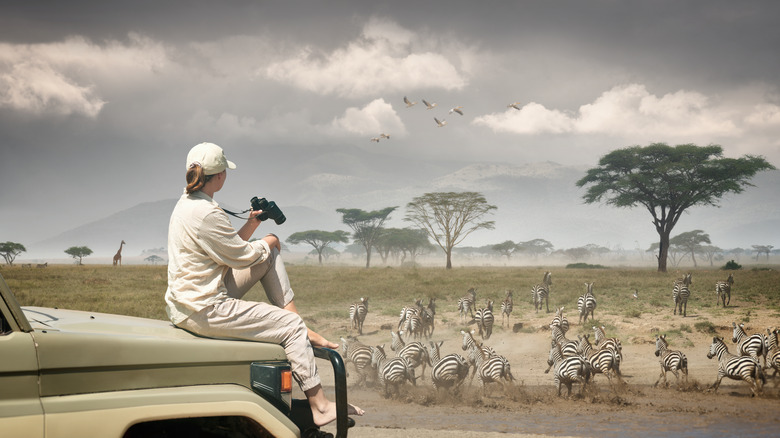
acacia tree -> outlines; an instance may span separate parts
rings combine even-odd
[[[694,230],[692,231],[682,233],[670,239],[670,245],[676,245],[685,250],[685,254],[689,254],[695,267],[697,267],[697,263],[694,255],[701,250],[703,242],[709,244],[711,243],[709,235],[701,230]]]
[[[724,251],[722,249],[716,246],[710,245],[704,245],[699,248],[699,253],[703,255],[705,259],[709,261],[710,266],[714,266],[714,261],[718,258],[723,258],[719,255]]]
[[[760,255],[762,254],[766,254],[767,261],[773,248],[773,245],[751,245],[754,250],[756,254],[756,261],[758,261]]]
[[[82,265],[82,259],[87,256],[91,255],[93,252],[89,247],[83,246],[77,247],[76,245],[65,250],[64,252],[72,257],[76,260],[78,265]]]
[[[404,264],[407,254],[411,256],[411,260],[414,264],[417,255],[422,253],[432,247],[428,239],[427,233],[422,230],[406,228],[402,229],[394,228],[390,228],[382,230],[374,246],[385,264],[388,258],[392,254],[396,260],[400,257],[400,264]]]
[[[390,214],[399,207],[388,207],[381,210],[368,212],[358,209],[348,209],[342,208],[335,210],[342,215],[342,221],[353,230],[353,239],[362,244],[366,252],[366,268],[370,268],[371,251],[383,228],[383,224],[389,217]]]
[[[26,252],[26,248],[22,244],[8,241],[6,242],[0,243],[0,254],[5,260],[8,265],[12,265],[16,257],[22,252]]]
[[[586,175],[575,184],[579,187],[589,185],[583,198],[587,204],[602,201],[609,205],[624,207],[644,206],[652,215],[654,227],[659,235],[658,260],[658,272],[666,272],[670,235],[672,230],[685,210],[697,205],[707,205],[718,206],[718,202],[725,193],[741,193],[750,184],[749,179],[760,171],[776,169],[762,157],[747,155],[737,159],[723,158],[722,146],[712,145],[702,147],[691,144],[669,146],[663,143],[655,143],[645,147],[636,146],[615,150],[601,158],[598,167],[588,170]]]
[[[311,245],[318,254],[319,264],[322,265],[323,251],[330,246],[331,243],[347,243],[349,234],[345,231],[339,230],[332,232],[317,230],[310,230],[306,231],[298,232],[292,234],[287,238],[287,242],[293,245],[296,245],[300,243],[307,243]]]
[[[460,243],[471,233],[480,229],[494,229],[494,221],[483,221],[483,217],[498,207],[488,204],[485,197],[481,194],[476,192],[437,192],[435,193],[427,193],[419,197],[414,198],[406,207],[407,210],[405,220],[413,223],[426,232],[446,254],[446,269],[452,269],[451,257],[453,248]]]
[[[538,238],[525,242],[521,242],[517,244],[517,249],[522,252],[531,254],[535,259],[540,255],[545,254],[545,255],[551,253],[554,249],[553,244],[545,239]]]
[[[497,244],[494,245],[490,248],[494,251],[497,252],[502,256],[506,256],[508,260],[512,257],[511,256],[518,248],[517,244],[510,240]]]
[[[143,260],[150,263],[153,265],[155,265],[159,263],[164,261],[162,258],[156,255],[150,255]]]

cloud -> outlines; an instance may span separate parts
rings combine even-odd
[[[338,48],[329,53],[319,53],[309,47],[303,48],[294,57],[269,65],[264,72],[268,78],[293,85],[298,88],[322,95],[336,95],[341,97],[356,98],[371,96],[386,92],[396,92],[417,88],[437,88],[447,90],[456,90],[464,87],[467,81],[454,65],[444,56],[437,52],[416,50],[416,35],[392,22],[371,18],[364,27],[361,36],[344,47]]]
[[[623,137],[649,139],[706,138],[741,135],[743,131],[733,110],[727,108],[727,104],[719,105],[701,93],[682,90],[659,97],[648,92],[643,84],[618,85],[603,93],[591,103],[580,106],[576,114],[570,114],[532,102],[522,107],[520,111],[510,108],[503,113],[486,115],[476,118],[472,123],[490,128],[495,131],[529,135],[552,133],[557,134],[598,134]],[[771,107],[756,112],[753,119],[760,121],[772,120]]]
[[[349,107],[338,117],[327,123],[318,123],[312,120],[312,113],[305,109],[292,112],[281,113],[259,119],[251,116],[242,116],[227,112],[215,114],[205,110],[198,110],[185,124],[185,131],[193,137],[208,138],[222,138],[234,140],[244,139],[263,144],[276,141],[283,141],[288,144],[303,143],[310,143],[312,139],[319,139],[323,137],[366,136],[374,137],[384,133],[397,137],[404,137],[408,133],[403,123],[391,105],[380,98],[372,101],[361,108]],[[291,137],[291,132],[296,133]]]
[[[121,82],[127,86],[127,78],[134,78],[141,71],[152,72],[165,62],[165,53],[161,46],[148,39],[137,34],[131,34],[127,43],[108,41],[103,46],[95,44],[82,37],[72,37],[61,42],[38,44],[0,44],[0,106],[38,115],[45,114],[56,114],[61,115],[78,114],[95,118],[107,102],[100,95],[97,83]]]
[[[341,132],[362,135],[375,136],[381,133],[387,133],[396,136],[402,136],[406,135],[406,131],[405,126],[396,112],[391,105],[380,98],[372,101],[362,108],[351,107],[346,109],[343,115],[333,120],[331,126],[336,133]]]

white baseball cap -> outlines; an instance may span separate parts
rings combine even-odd
[[[211,175],[220,173],[226,169],[235,169],[236,165],[232,162],[226,159],[222,148],[217,145],[212,143],[204,142],[193,147],[188,153],[186,165],[186,169],[189,169],[193,164],[197,163],[203,168],[205,175]]]

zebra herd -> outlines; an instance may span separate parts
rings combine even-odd
[[[472,287],[456,301],[461,324],[475,323],[476,329],[460,331],[463,354],[453,353],[442,356],[441,347],[445,341],[431,341],[435,326],[436,302],[432,297],[425,306],[421,298],[402,308],[395,329],[390,331],[390,349],[396,356],[389,357],[383,345],[366,345],[353,337],[341,338],[341,349],[345,363],[352,363],[357,375],[357,385],[365,385],[369,378],[384,388],[385,395],[398,394],[401,386],[407,383],[414,385],[430,376],[430,382],[436,390],[458,390],[471,374],[471,383],[477,375],[484,394],[490,384],[499,384],[503,387],[515,381],[509,360],[484,343],[491,338],[495,320],[493,299],[485,299],[483,308],[478,306],[477,289]],[[580,384],[583,391],[596,374],[603,374],[613,388],[614,381],[624,383],[620,365],[624,362],[622,344],[617,337],[608,337],[604,325],[593,325],[593,343],[590,334],[578,335],[575,340],[566,337],[570,325],[562,307],[558,307],[549,325],[551,337],[546,373],[553,371],[553,382],[560,397],[565,386],[570,397],[573,384]],[[732,355],[722,338],[714,337],[707,357],[718,359],[718,376],[711,389],[716,392],[723,377],[742,380],[749,384],[754,395],[760,394],[766,379],[765,370],[773,369],[775,378],[780,372],[780,349],[778,345],[778,329],[768,328],[766,334],[746,334],[744,324],[733,323],[732,342],[737,345]],[[679,387],[681,378],[688,382],[688,359],[684,353],[670,348],[665,335],[655,335],[655,352],[662,370],[653,386],[658,386],[662,379],[664,387],[668,387],[667,373],[672,372]],[[585,282],[585,292],[577,299],[578,324],[585,325],[589,316],[593,320],[597,303],[592,282]],[[687,302],[690,296],[691,272],[673,282],[674,314],[687,315]],[[551,272],[545,272],[542,281],[531,288],[534,312],[548,306],[552,282]],[[364,321],[368,312],[368,298],[364,297],[349,306],[351,328],[362,336]],[[715,288],[718,304],[729,305],[733,275],[726,280],[717,282]],[[507,290],[500,306],[503,326],[508,325],[514,307],[512,290]],[[763,357],[763,367],[759,362]]]
[[[687,316],[687,304],[691,294],[692,274],[689,272],[674,281],[672,296],[674,307],[673,315],[679,314],[685,317]],[[722,304],[725,309],[730,303],[731,293],[731,289],[734,283],[734,279],[733,274],[730,274],[726,280],[720,280],[715,282],[716,307]]]
[[[494,349],[479,342],[473,337],[474,331],[462,331],[462,348],[466,353],[466,357],[455,352],[441,357],[441,347],[445,341],[429,341],[427,345],[419,341],[404,342],[403,332],[391,331],[391,349],[397,355],[391,358],[387,357],[384,345],[371,346],[363,344],[355,338],[341,338],[341,348],[345,363],[352,363],[358,375],[358,385],[365,384],[370,375],[383,388],[386,396],[399,393],[399,386],[408,382],[417,386],[417,369],[420,368],[419,377],[425,379],[427,366],[430,366],[430,379],[434,389],[457,390],[465,381],[471,369],[471,381],[476,375],[485,393],[490,383],[497,383],[503,385],[514,381],[509,362],[505,357],[496,353]]]

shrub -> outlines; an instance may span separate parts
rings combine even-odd
[[[722,269],[725,270],[738,270],[742,269],[742,265],[739,264],[732,259],[726,263]]]
[[[595,265],[584,263],[574,263],[566,265],[567,270],[568,269],[607,269],[607,267],[602,265]]]

